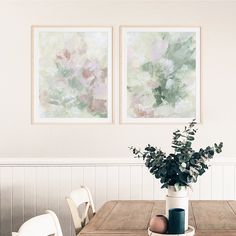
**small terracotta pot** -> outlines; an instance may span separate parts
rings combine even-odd
[[[163,215],[157,215],[153,217],[152,217],[150,221],[149,228],[152,232],[159,233],[163,234],[167,232],[168,226],[168,219]]]

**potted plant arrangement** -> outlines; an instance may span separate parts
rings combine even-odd
[[[159,179],[162,185],[161,188],[168,188],[168,193],[166,197],[166,214],[168,219],[168,213],[170,208],[181,208],[185,209],[185,231],[188,227],[188,187],[191,187],[191,184],[197,182],[199,176],[203,175],[209,167],[209,160],[213,158],[215,153],[219,153],[222,151],[223,143],[215,144],[212,146],[208,146],[205,148],[201,148],[197,151],[192,148],[192,143],[195,139],[194,137],[197,131],[195,128],[196,123],[194,119],[189,125],[185,127],[183,131],[177,130],[173,133],[172,147],[175,151],[167,155],[160,149],[149,144],[148,144],[146,148],[142,151],[134,147],[130,147],[133,153],[135,158],[141,158],[145,161],[145,165],[154,176]]]

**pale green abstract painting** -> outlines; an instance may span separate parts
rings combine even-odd
[[[103,28],[40,28],[35,30],[34,49],[34,87],[35,97],[34,112],[35,118],[43,122],[73,122],[77,121],[80,122],[107,121],[111,119],[111,39],[111,29]]]
[[[124,99],[123,110],[126,120],[141,121],[156,121],[160,120],[165,121],[185,121],[198,117],[199,96],[198,91],[200,73],[199,62],[199,32],[194,29],[183,29],[169,28],[165,29],[161,28],[148,28],[142,29],[129,29],[123,30],[123,43],[124,47],[123,52],[123,89]]]

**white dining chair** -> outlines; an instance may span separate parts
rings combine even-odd
[[[53,211],[47,210],[45,214],[34,217],[25,222],[20,228],[18,232],[14,232],[13,231],[12,236],[63,236],[60,224],[58,219],[56,215]]]
[[[71,213],[75,229],[76,236],[80,234],[79,233],[83,227],[87,224],[96,213],[93,201],[92,196],[89,189],[85,186],[80,186],[82,187],[71,192],[69,197],[65,198],[69,206]]]

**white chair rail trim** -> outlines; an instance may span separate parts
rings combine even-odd
[[[144,161],[141,159],[129,158],[93,158],[69,158],[71,157],[65,158],[66,157],[60,158],[43,158],[45,157],[39,158],[24,158],[18,157],[20,158],[16,158],[8,157],[10,158],[3,157],[5,158],[0,158],[0,167],[9,166],[9,167],[14,166],[20,167],[19,166],[25,167],[32,166],[53,166],[57,167],[64,166],[62,167],[69,166],[92,166],[90,165],[97,166],[128,166],[126,165],[138,166],[143,165]],[[232,157],[216,157],[211,160],[210,165],[216,166],[221,165],[219,166],[232,165],[236,165],[236,158]]]

